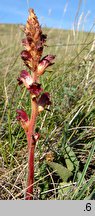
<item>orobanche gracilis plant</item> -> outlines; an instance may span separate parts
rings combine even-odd
[[[31,105],[31,112],[30,119],[28,116],[26,112],[22,109],[17,109],[17,119],[24,130],[27,138],[28,148],[28,173],[27,186],[25,198],[27,200],[32,200],[33,198],[33,193],[34,173],[34,152],[36,143],[41,135],[36,131],[36,124],[37,116],[47,107],[45,106],[51,105],[50,96],[49,92],[44,92],[44,91],[40,83],[40,76],[43,75],[47,67],[52,65],[55,57],[54,55],[46,55],[46,56],[42,58],[43,50],[47,37],[47,35],[43,33],[33,9],[29,9],[29,16],[25,28],[24,26],[25,39],[21,40],[24,47],[24,49],[21,53],[21,57],[28,69],[28,71],[25,69],[20,72],[20,75],[17,80],[19,85],[23,84],[26,88],[30,95]]]

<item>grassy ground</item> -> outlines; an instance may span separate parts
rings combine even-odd
[[[95,199],[95,155],[94,151],[95,147],[95,76],[94,72],[95,68],[95,34],[91,33],[68,31],[47,28],[42,31],[48,34],[47,46],[44,51],[44,54],[56,54],[56,59],[55,64],[45,73],[41,80],[44,90],[51,92],[52,104],[50,112],[46,111],[41,114],[38,119],[37,126],[41,132],[41,137],[36,147],[35,156],[35,174],[34,195],[34,199],[50,199],[58,199],[62,200],[73,199],[77,200],[84,199]],[[0,199],[24,199],[25,189],[26,189],[27,167],[27,149],[26,138],[23,131],[16,121],[16,108],[24,108],[30,115],[29,105],[30,107],[29,95],[24,88],[17,87],[17,78],[21,70],[25,68],[21,59],[20,58],[20,53],[22,49],[21,40],[24,36],[23,33],[18,25],[2,25],[0,27],[0,93],[1,97],[0,104],[0,183]]]

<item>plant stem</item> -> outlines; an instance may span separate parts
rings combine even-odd
[[[29,154],[28,165],[28,175],[27,186],[26,195],[25,199],[28,200],[32,200],[33,198],[33,190],[34,176],[34,151],[35,147],[33,144],[29,150]]]
[[[38,106],[36,100],[37,99],[32,99],[31,97],[31,105],[32,109],[30,122],[27,135],[28,147],[29,149],[30,147],[31,146],[33,141],[34,141],[32,135],[34,135],[35,126],[38,113]]]
[[[25,199],[28,200],[32,200],[33,198],[33,191],[34,175],[34,155],[35,145],[33,137],[35,128],[36,121],[38,113],[38,106],[36,102],[36,99],[33,100],[31,97],[31,103],[32,109],[30,122],[27,135],[28,147],[28,155],[29,153],[28,158],[28,175],[27,186],[26,195]]]

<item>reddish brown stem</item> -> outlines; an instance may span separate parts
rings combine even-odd
[[[27,135],[28,147],[29,149],[33,141],[32,136],[33,135],[34,135],[35,126],[38,113],[38,106],[36,102],[36,99],[32,100],[32,97],[31,100],[31,105],[32,109],[30,122]]]
[[[27,186],[26,195],[25,199],[28,200],[32,200],[33,198],[33,190],[34,176],[34,151],[35,147],[33,144],[29,150],[29,154],[28,165],[28,175]]]
[[[37,117],[38,113],[38,106],[36,102],[36,100],[33,100],[31,99],[32,110],[30,122],[27,135],[28,147],[28,173],[27,186],[26,195],[25,199],[28,200],[32,200],[33,198],[33,191],[34,175],[34,156],[35,144],[33,138],[35,127]]]

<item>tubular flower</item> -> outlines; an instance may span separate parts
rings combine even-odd
[[[39,94],[44,90],[41,88],[41,84],[34,82],[33,84],[32,82],[32,86],[31,84],[28,89],[32,95],[32,98],[38,96],[39,96]]]
[[[40,112],[44,110],[45,106],[51,105],[50,96],[51,95],[47,92],[45,92],[45,94],[44,92],[38,100],[38,111]]]
[[[17,109],[16,111],[18,115],[17,114],[16,118],[20,123],[23,129],[27,132],[29,123],[29,119],[27,114],[24,110],[20,109]]]
[[[44,57],[43,56],[42,61],[41,59],[38,65],[38,69],[37,73],[38,75],[42,75],[45,71],[45,69],[49,66],[53,65],[55,63],[53,61],[55,57],[55,55],[48,55]]]
[[[28,90],[30,88],[30,84],[31,86],[33,82],[32,76],[25,70],[22,70],[20,74],[20,77],[18,77],[17,81],[18,79],[18,84],[21,85],[23,83],[26,87]]]

